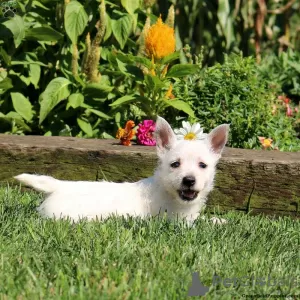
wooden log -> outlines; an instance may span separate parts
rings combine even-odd
[[[11,177],[26,172],[51,175],[59,179],[78,180],[100,180],[104,179],[117,182],[128,181],[132,182],[152,175],[157,162],[155,147],[146,147],[134,145],[130,147],[120,146],[116,140],[83,139],[66,137],[23,136],[0,135],[0,180],[2,184],[6,182],[16,183]],[[216,208],[221,211],[234,210],[266,214],[300,216],[300,153],[226,148],[222,158],[219,163],[213,192],[209,195],[208,206],[210,210]]]

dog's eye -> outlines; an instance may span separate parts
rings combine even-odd
[[[200,162],[199,165],[199,167],[204,169],[205,168],[208,166],[204,163],[202,162]]]
[[[180,166],[180,162],[178,161],[176,161],[172,163],[169,165],[173,168],[178,168]]]

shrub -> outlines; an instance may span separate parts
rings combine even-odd
[[[179,59],[179,53],[175,52],[174,15],[174,7],[167,19],[169,25],[162,24],[161,18],[157,29],[143,51],[138,50],[144,45],[141,41],[144,24],[150,27],[150,21],[155,22],[157,18],[150,14],[146,15],[146,10],[140,1],[123,1],[114,3],[102,1],[88,1],[82,4],[77,1],[54,2],[53,6],[46,2],[45,6],[37,2],[26,1],[20,7],[20,14],[8,19],[2,19],[1,29],[3,33],[0,37],[0,92],[1,96],[0,109],[0,132],[22,134],[69,135],[83,137],[110,137],[121,123],[130,118],[140,122],[142,117],[153,117],[164,112],[167,107],[172,106],[174,110],[182,110],[189,114],[194,115],[188,104],[178,100],[168,101],[171,95],[171,84],[174,78],[191,74],[197,70],[194,65],[169,65]],[[159,35],[163,29],[167,29],[163,35]],[[155,53],[146,48],[153,47]],[[156,52],[160,57],[152,57]],[[147,58],[145,52],[151,57]]]
[[[297,105],[296,101],[300,101],[300,52],[296,52],[290,49],[286,52],[282,52],[279,56],[273,54],[265,57],[262,62],[261,66],[258,68],[259,76],[268,82],[270,87],[277,90],[279,93],[283,93],[294,100]]]
[[[257,67],[254,59],[250,57],[244,58],[239,55],[225,56],[225,62],[206,69],[200,72],[186,81],[182,81],[175,86],[178,92],[184,93],[187,100],[191,105],[194,110],[196,118],[191,118],[191,121],[199,121],[207,131],[222,123],[227,123],[231,124],[229,144],[231,147],[244,148],[256,148],[260,147],[258,136],[271,137],[281,150],[295,150],[299,149],[299,141],[295,129],[295,118],[287,118],[283,110],[279,110],[274,116],[272,113],[272,106],[276,103],[277,99],[273,90],[268,89],[267,81],[258,76]]]

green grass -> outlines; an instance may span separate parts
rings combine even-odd
[[[81,222],[75,225],[65,221],[57,221],[41,219],[34,209],[41,199],[41,195],[31,192],[22,192],[17,188],[0,188],[0,299],[164,299],[185,299],[192,279],[192,272],[199,272],[202,283],[210,288],[204,299],[241,299],[243,294],[259,299],[258,294],[300,295],[300,221],[289,218],[282,218],[275,220],[261,216],[252,217],[236,213],[228,213],[225,217],[230,221],[227,225],[215,226],[205,220],[199,220],[194,227],[189,228],[182,222],[175,223],[156,218],[148,220],[112,218],[104,222]],[[298,282],[288,285],[271,287],[255,285],[250,287],[235,286],[226,287],[222,285],[212,286],[212,278],[215,273],[224,278],[239,278],[244,276],[265,277],[270,275],[277,279],[288,279],[297,278]]]

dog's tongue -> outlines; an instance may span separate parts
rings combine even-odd
[[[187,191],[183,191],[183,195],[187,198],[193,198],[195,195],[195,191],[189,190],[185,190]]]
[[[192,198],[195,194],[195,192],[193,191],[184,191],[184,193],[183,191],[184,195],[190,198]]]

